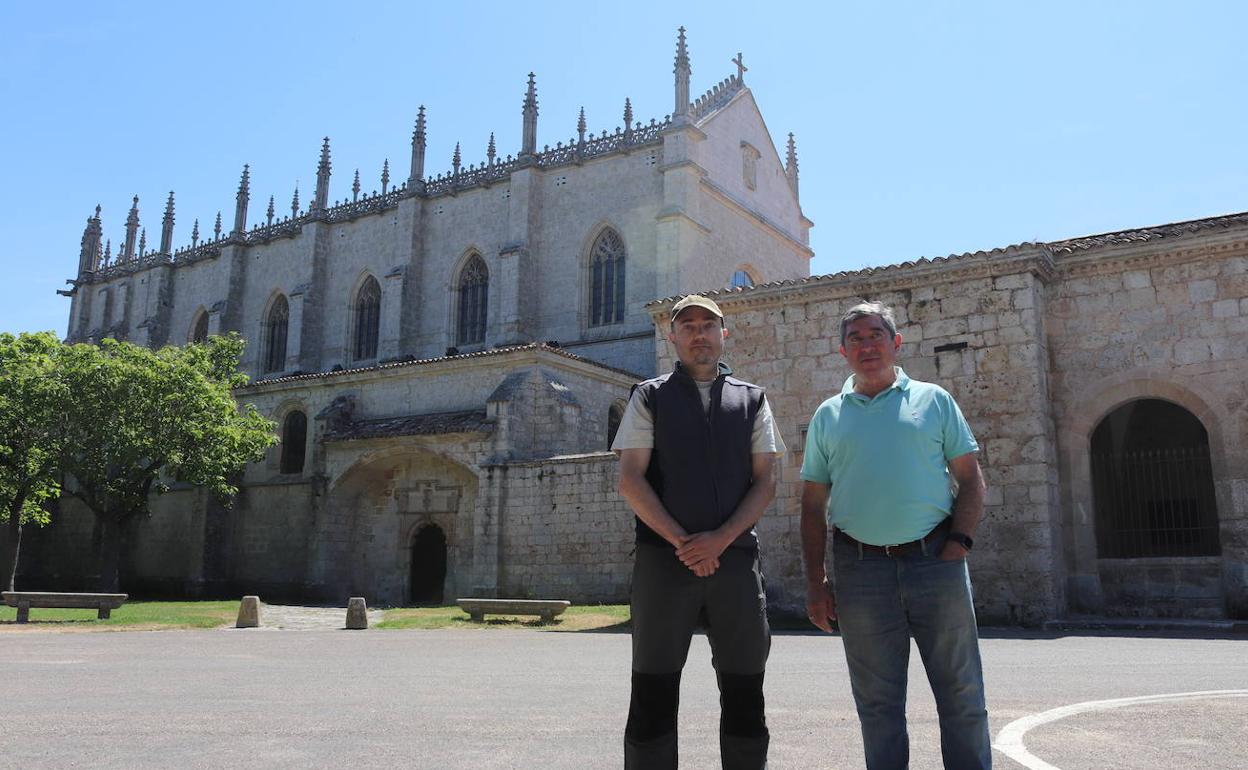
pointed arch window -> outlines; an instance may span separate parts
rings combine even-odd
[[[281,371],[285,368],[289,313],[288,301],[284,295],[279,295],[270,308],[265,320],[264,331],[265,349],[263,372],[268,373]]]
[[[205,343],[208,337],[208,314],[201,310],[193,323],[190,338],[190,342],[195,343]]]
[[[621,238],[614,229],[606,228],[597,238],[590,253],[590,326],[598,326],[623,322],[624,317],[625,299],[625,248]]]
[[[474,255],[462,270],[458,283],[458,307],[457,344],[463,345],[484,342],[488,311],[488,269],[480,256]]]
[[[305,413],[297,409],[287,414],[283,422],[281,445],[280,472],[286,474],[301,473],[304,465],[307,433],[307,421]]]
[[[381,294],[379,283],[370,275],[357,292],[354,303],[354,325],[353,356],[355,360],[371,359],[377,357],[379,329]]]

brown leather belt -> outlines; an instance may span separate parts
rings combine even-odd
[[[949,530],[951,518],[947,517],[924,537],[904,543],[879,546],[862,542],[850,536],[838,528],[834,530],[834,537],[852,545],[858,546],[864,552],[882,555],[889,557],[901,557],[923,552],[923,543],[934,536],[941,534]]]

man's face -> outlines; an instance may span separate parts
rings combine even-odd
[[[714,365],[719,361],[723,348],[723,342],[727,335],[727,330],[722,326],[720,318],[705,308],[692,306],[681,311],[674,322],[673,327],[667,338],[675,348],[678,356],[683,365],[688,368]]]
[[[857,319],[848,325],[844,342],[839,349],[854,374],[866,379],[876,379],[891,372],[902,342],[901,334],[891,334],[881,318],[875,314]]]

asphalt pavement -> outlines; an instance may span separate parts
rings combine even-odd
[[[0,659],[7,667],[0,707],[0,768],[576,768],[620,768],[622,732],[628,699],[629,636],[617,633],[544,633],[527,630],[356,631],[271,629],[94,633],[55,633],[32,628],[0,634]],[[1248,768],[1248,639],[1241,635],[1050,634],[987,630],[982,641],[992,734],[1010,750],[995,752],[996,768],[1125,768]],[[775,636],[766,685],[772,768],[861,768],[861,746],[839,637],[788,633]],[[717,696],[705,637],[695,638],[683,684],[680,729],[682,768],[717,768]],[[940,767],[935,709],[916,651],[911,661],[910,733],[913,770]]]

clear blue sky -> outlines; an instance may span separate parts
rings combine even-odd
[[[449,169],[454,144],[463,142],[465,164],[482,161],[491,130],[503,155],[518,149],[526,74],[537,72],[540,146],[573,136],[578,108],[584,105],[592,131],[617,127],[626,95],[643,121],[671,111],[675,28],[687,26],[696,95],[734,71],[730,58],[743,51],[750,84],[778,145],[791,130],[798,138],[803,209],[814,220],[812,274],[1248,210],[1248,44],[1248,4],[1233,2],[902,2],[880,3],[581,2],[419,3],[24,3],[0,0],[0,147],[1,331],[66,330],[69,301],[54,294],[75,272],[83,224],[99,202],[106,235],[117,249],[132,195],[138,194],[149,246],[157,246],[165,196],[177,192],[176,246],[188,244],[193,218],[207,234],[219,209],[229,229],[241,166],[252,164],[251,222],[261,221],[270,194],[283,214],[297,180],[305,205],[312,190],[321,137],[331,136],[334,171],[330,199],[347,197],[357,166],[367,190],[376,189],[383,159],[389,158],[395,180],[406,178],[416,107],[428,106],[428,175]]]

